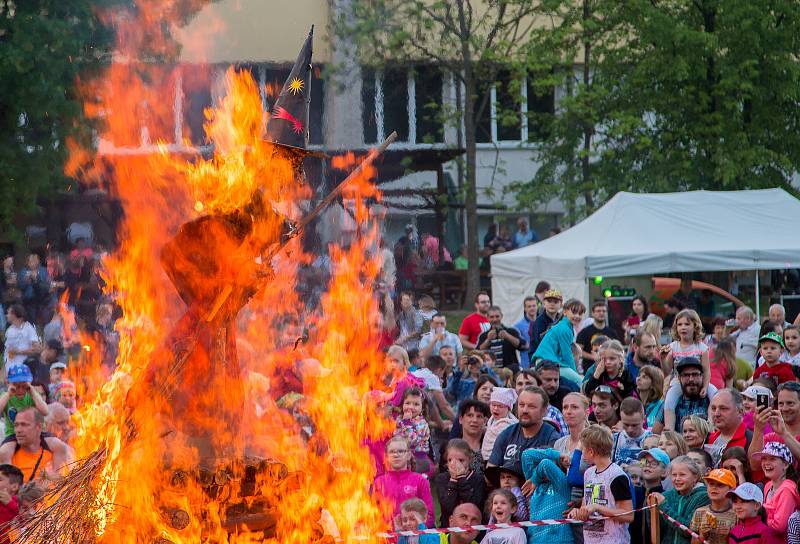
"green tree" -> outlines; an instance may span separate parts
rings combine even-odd
[[[592,211],[618,191],[658,192],[702,189],[725,190],[782,186],[787,188],[800,163],[799,99],[800,89],[800,4],[790,0],[682,0],[673,2],[584,0],[577,2],[544,2],[543,11],[554,23],[552,28],[538,30],[541,40],[531,40],[530,55],[538,60],[540,69],[552,72],[548,82],[566,90],[549,127],[549,138],[539,147],[535,158],[541,165],[532,180],[514,185],[523,207],[559,196],[578,217]]]
[[[452,127],[463,127],[463,134],[458,130],[458,145],[466,149],[462,168],[469,267],[466,301],[470,301],[479,288],[476,171],[476,129],[478,121],[489,106],[488,88],[503,73],[525,73],[526,55],[522,54],[534,28],[537,2],[529,0],[351,0],[339,3],[347,6],[342,17],[336,22],[334,31],[353,40],[357,47],[359,61],[365,66],[379,67],[407,64],[436,64],[455,78],[456,97],[453,104],[445,104],[440,110],[441,115]],[[502,122],[515,123],[501,112]]]
[[[69,137],[85,143],[91,140],[90,128],[82,120],[82,104],[75,87],[76,78],[99,64],[105,54],[110,34],[100,24],[93,11],[97,3],[86,0],[28,0],[24,1],[0,0],[0,237],[13,235],[13,220],[19,215],[33,210],[39,197],[46,197],[55,191],[68,189],[69,181],[62,171],[67,154],[66,142]]]

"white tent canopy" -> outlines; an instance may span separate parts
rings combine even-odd
[[[783,269],[800,267],[800,201],[781,189],[724,192],[702,191],[656,194],[618,193],[600,209],[577,225],[539,243],[491,257],[493,302],[503,309],[506,323],[521,317],[523,297],[532,294],[537,281],[546,280],[563,291],[565,298],[577,297],[586,301],[589,277],[600,276],[614,277],[676,272]]]

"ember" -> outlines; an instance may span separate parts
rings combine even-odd
[[[105,261],[107,289],[123,310],[116,367],[107,382],[86,391],[95,398],[77,414],[76,465],[49,493],[41,510],[18,522],[19,542],[144,542],[175,543],[331,542],[333,538],[371,540],[384,526],[385,513],[368,496],[374,470],[365,443],[385,433],[392,425],[361,399],[382,379],[384,367],[373,328],[378,306],[370,291],[381,266],[370,254],[378,236],[364,201],[379,198],[369,181],[376,152],[316,208],[299,166],[305,150],[281,141],[273,125],[288,118],[264,113],[259,91],[250,73],[230,71],[225,76],[226,95],[207,113],[206,134],[215,151],[208,160],[187,145],[184,155],[168,153],[162,144],[153,154],[109,153],[82,167],[83,179],[92,179],[101,168],[113,177],[112,187],[126,209],[119,251]],[[130,60],[114,63],[100,81],[86,82],[87,113],[105,119],[101,142],[125,142],[144,123],[158,124],[159,115],[169,115],[156,100],[179,74]],[[339,195],[353,202],[358,235],[343,247],[330,246],[331,278],[319,307],[305,307],[298,290],[299,272],[315,258],[303,250],[297,236]],[[119,19],[120,51],[130,55],[152,35],[133,31],[146,20],[153,26],[163,12],[145,1],[138,18]],[[310,69],[310,36],[283,92],[302,100],[309,84],[298,84]],[[287,130],[294,136],[306,120],[293,113]],[[289,374],[298,376],[298,387],[283,387]],[[101,365],[85,364],[84,373],[102,372]],[[86,358],[98,357],[91,344],[85,343]],[[99,383],[87,374],[82,383]],[[146,119],[134,114],[146,108]]]

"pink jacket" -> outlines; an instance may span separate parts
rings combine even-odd
[[[792,480],[784,480],[775,492],[772,497],[767,498],[772,487],[772,481],[766,483],[764,490],[765,501],[763,505],[767,515],[768,537],[768,542],[785,543],[789,517],[800,505],[800,496],[798,493],[797,485]]]
[[[434,527],[434,513],[429,481],[422,475],[408,470],[394,471],[390,470],[377,477],[373,483],[373,493],[382,497],[393,505],[393,518],[400,513],[400,504],[409,498],[419,498],[425,503],[428,509],[428,518],[426,522],[426,527]]]

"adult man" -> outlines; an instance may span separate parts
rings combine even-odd
[[[48,414],[45,418],[45,425],[47,432],[59,439],[68,444],[72,441],[74,430],[68,410],[61,403],[55,402],[48,405]]]
[[[645,366],[655,366],[660,368],[660,363],[655,357],[657,346],[656,339],[652,334],[639,330],[635,336],[631,349],[626,357],[625,367],[635,381],[638,376],[640,369]]]
[[[538,301],[536,296],[527,296],[523,301],[523,316],[514,326],[519,333],[520,338],[526,345],[530,345],[530,329],[537,316],[538,308]],[[530,368],[530,352],[526,349],[520,352],[521,364],[522,368]]]
[[[589,417],[599,424],[613,430],[620,420],[618,412],[619,404],[619,398],[617,392],[607,385],[600,385],[592,392],[591,397],[592,415]]]
[[[740,306],[736,312],[736,322],[738,330],[730,335],[736,339],[736,353],[737,357],[747,361],[755,370],[756,357],[760,327],[756,320],[756,317],[752,309],[746,306]]]
[[[800,383],[792,381],[779,385],[778,390],[777,401],[778,409],[763,408],[754,418],[754,426],[751,443],[748,451],[750,455],[762,451],[764,443],[772,441],[784,442],[796,458],[800,458]],[[760,459],[751,459],[751,467],[755,470],[760,469]],[[764,431],[767,422],[774,431],[765,435]]]
[[[558,363],[544,359],[537,362],[536,372],[542,387],[548,395],[550,404],[561,411],[564,397],[571,392],[579,392],[578,386],[567,380],[562,382],[560,379],[560,367]]]
[[[531,325],[531,329],[529,335],[530,340],[529,345],[529,353],[533,354],[547,331],[555,322],[558,318],[563,300],[561,292],[556,289],[549,289],[542,294],[544,310]]]
[[[33,383],[41,384],[47,386],[50,384],[50,365],[58,361],[63,356],[63,347],[61,341],[54,339],[46,341],[44,348],[38,357],[30,357],[25,360],[25,364],[30,368],[33,376]]]
[[[448,521],[450,527],[461,527],[479,525],[482,519],[481,515],[481,511],[475,504],[469,503],[462,503],[456,507]],[[440,544],[476,544],[476,539],[478,535],[478,530],[473,531],[462,531],[445,534],[440,534]]]
[[[652,433],[644,428],[645,415],[643,405],[639,399],[630,397],[624,399],[620,405],[620,417],[622,429],[614,434],[612,454],[612,461],[620,465],[637,464],[644,440]]]
[[[681,279],[679,290],[675,292],[672,296],[673,299],[679,302],[682,306],[684,308],[696,309],[697,305],[697,301],[692,290],[692,282],[691,278],[685,277]]]
[[[536,232],[529,228],[527,219],[523,218],[519,218],[517,221],[517,225],[518,229],[513,238],[513,248],[520,248],[529,245],[538,241],[538,236]]]
[[[709,419],[717,429],[709,435],[705,448],[711,455],[714,461],[714,466],[718,465],[722,455],[725,451],[733,447],[741,447],[747,450],[750,444],[752,434],[743,421],[743,411],[742,396],[738,390],[731,388],[719,390],[711,401],[709,411]]]
[[[518,472],[522,474],[521,455],[524,450],[531,448],[537,448],[552,447],[560,436],[554,425],[543,421],[549,405],[547,394],[541,387],[531,386],[525,388],[519,396],[517,405],[519,421],[505,429],[497,438],[490,457],[487,466],[507,466],[512,465]]]
[[[465,399],[459,406],[458,411],[458,419],[461,430],[461,436],[451,434],[451,438],[461,438],[467,442],[475,454],[480,458],[480,453],[483,437],[487,422],[490,416],[490,410],[488,405],[473,398]]]
[[[12,464],[22,470],[26,482],[41,479],[53,480],[61,478],[64,467],[73,460],[70,448],[62,441],[55,437],[42,435],[43,416],[33,407],[20,411],[17,415],[14,423],[15,439],[4,444],[0,447],[0,464]]]
[[[439,355],[446,363],[444,375],[446,377],[450,375],[456,366],[456,356],[455,351],[453,347],[448,345],[440,347]]]
[[[441,313],[437,313],[431,318],[430,331],[424,334],[420,340],[419,345],[419,354],[423,359],[433,355],[440,355],[440,351],[442,347],[449,346],[454,350],[456,357],[460,355],[463,350],[461,342],[458,336],[446,330],[446,316]]]
[[[24,307],[18,304],[14,304],[6,311],[6,316],[9,326],[5,332],[5,343],[4,360],[6,368],[12,364],[19,363],[23,363],[27,357],[37,355],[41,350],[41,346],[38,335],[32,324],[26,321],[26,316]]]
[[[786,319],[786,311],[784,307],[780,304],[774,304],[769,307],[768,314],[769,320],[775,323],[782,323],[782,327],[785,329],[787,326],[792,325]]]
[[[496,306],[492,306],[488,311],[490,329],[481,333],[477,340],[478,349],[487,350],[492,354],[496,367],[509,368],[512,372],[517,373],[520,367],[517,352],[527,346],[520,340],[519,332],[514,328],[505,327],[502,323],[502,310]]]
[[[592,340],[599,335],[605,336],[611,339],[617,339],[616,334],[612,328],[607,325],[607,308],[605,300],[598,300],[593,303],[591,307],[591,312],[592,322],[588,325],[581,329],[577,336],[576,341],[581,347],[583,351],[583,369],[587,369],[596,362],[596,356],[592,352]]]
[[[489,322],[487,317],[487,313],[491,303],[490,297],[485,291],[481,291],[475,296],[474,303],[476,311],[464,318],[459,329],[459,338],[464,349],[475,349],[478,336],[483,332],[489,329]]]
[[[676,366],[681,388],[681,393],[674,411],[669,410],[665,408],[665,429],[681,432],[680,425],[685,416],[696,414],[706,419],[711,398],[718,392],[713,385],[709,384],[705,398],[700,395],[703,383],[703,370],[701,361],[693,357],[687,357],[680,360]]]

